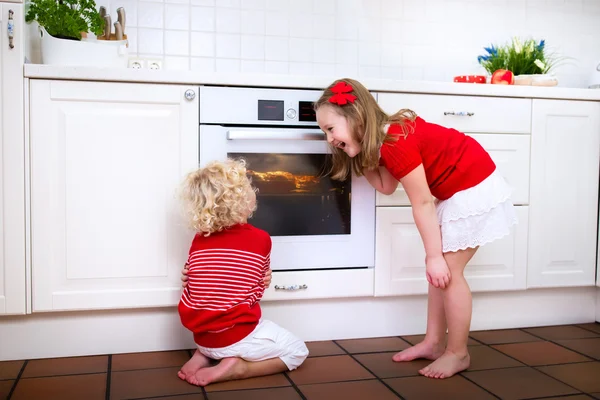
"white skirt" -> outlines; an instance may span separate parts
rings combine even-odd
[[[512,226],[518,222],[515,210],[511,200],[512,189],[507,183],[500,173],[496,170],[483,181],[474,187],[458,192],[446,200],[437,201],[436,206],[438,219],[441,229],[443,252],[455,252],[459,250],[481,246],[508,235]]]

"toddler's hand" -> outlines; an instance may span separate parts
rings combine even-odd
[[[444,258],[441,254],[440,256],[432,257],[426,259],[426,273],[428,282],[437,288],[443,289],[449,284],[451,277],[450,271]]]
[[[183,268],[182,271],[181,279],[182,283],[182,287],[184,288],[187,286],[188,280],[188,275],[187,277],[188,271],[188,264],[186,263]]]
[[[272,272],[270,268],[266,271],[266,272],[263,279],[265,289],[269,287],[271,283],[272,277]]]

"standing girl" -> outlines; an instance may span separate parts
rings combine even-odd
[[[429,283],[427,324],[426,335],[422,342],[393,356],[394,361],[408,361],[419,358],[434,360],[431,364],[419,371],[422,375],[433,378],[447,378],[469,367],[470,361],[467,345],[472,309],[471,292],[463,274],[466,265],[480,246],[509,234],[511,226],[518,221],[510,198],[512,190],[497,171],[494,162],[477,141],[461,132],[427,122],[408,109],[403,109],[390,116],[383,111],[366,88],[356,80],[342,79],[331,84],[315,104],[318,124],[325,133],[333,155],[332,178],[342,180],[350,174],[363,175],[376,190],[387,195],[393,194],[400,182],[409,197],[415,222],[423,241],[426,254],[426,276]]]

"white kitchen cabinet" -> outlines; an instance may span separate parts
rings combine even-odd
[[[385,296],[426,294],[428,285],[425,272],[425,253],[422,241],[412,215],[412,207],[378,207],[376,217],[375,296]],[[510,235],[481,247],[465,269],[465,275],[472,291],[490,291],[523,290],[526,286],[527,240],[528,224],[528,207],[520,206],[516,208],[519,223],[513,227]]]
[[[23,88],[23,6],[19,4],[0,3],[0,167],[0,314],[25,314],[26,307],[25,192],[25,152]],[[11,49],[7,32],[11,11],[14,34]]]
[[[595,281],[598,210],[599,160],[600,156],[600,102],[545,100],[535,99],[533,105],[531,160],[530,223],[529,240],[530,244],[527,283],[529,288],[570,286],[593,286]]]
[[[529,203],[529,186],[530,176],[529,172],[530,164],[530,135],[502,134],[471,134],[471,136],[481,144],[484,149],[488,152],[495,163],[498,170],[514,190],[512,194],[512,200],[514,204],[524,205]],[[377,192],[376,204],[379,206],[396,206],[411,205],[408,197],[402,186],[399,184],[397,190],[391,195],[385,195]]]
[[[180,293],[180,270],[186,260],[193,233],[186,228],[176,190],[187,173],[196,168],[198,161],[198,97],[188,100],[184,93],[196,95],[197,87],[170,85],[34,80],[31,84],[30,102],[32,279],[33,283],[33,311],[129,308],[177,305]]]
[[[468,133],[499,133],[503,134],[514,133],[518,134],[529,133],[531,128],[531,99],[525,99],[490,97],[474,96],[440,95],[398,93],[378,93],[377,98],[379,104],[386,113],[392,114],[403,108],[411,109],[426,121]]]

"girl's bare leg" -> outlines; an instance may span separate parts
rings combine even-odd
[[[427,325],[425,339],[416,345],[409,348],[398,353],[393,356],[393,360],[397,362],[408,361],[420,358],[435,360],[441,356],[444,352],[445,345],[446,321],[442,289],[436,288],[429,283],[428,294]]]
[[[443,301],[446,319],[448,326],[448,342],[445,352],[435,361],[420,371],[422,375],[433,378],[447,378],[469,367],[470,359],[467,347],[472,311],[472,298],[470,289],[464,277],[464,269],[475,253],[478,248],[469,248],[461,251],[445,253],[444,256],[451,273],[451,279],[449,284],[443,291]]]
[[[218,365],[211,367],[199,369],[195,374],[187,379],[188,382],[197,386],[205,386],[211,383],[269,375],[274,374],[288,370],[287,366],[280,358],[276,358],[255,362],[246,361],[240,358],[226,358],[221,360]]]

